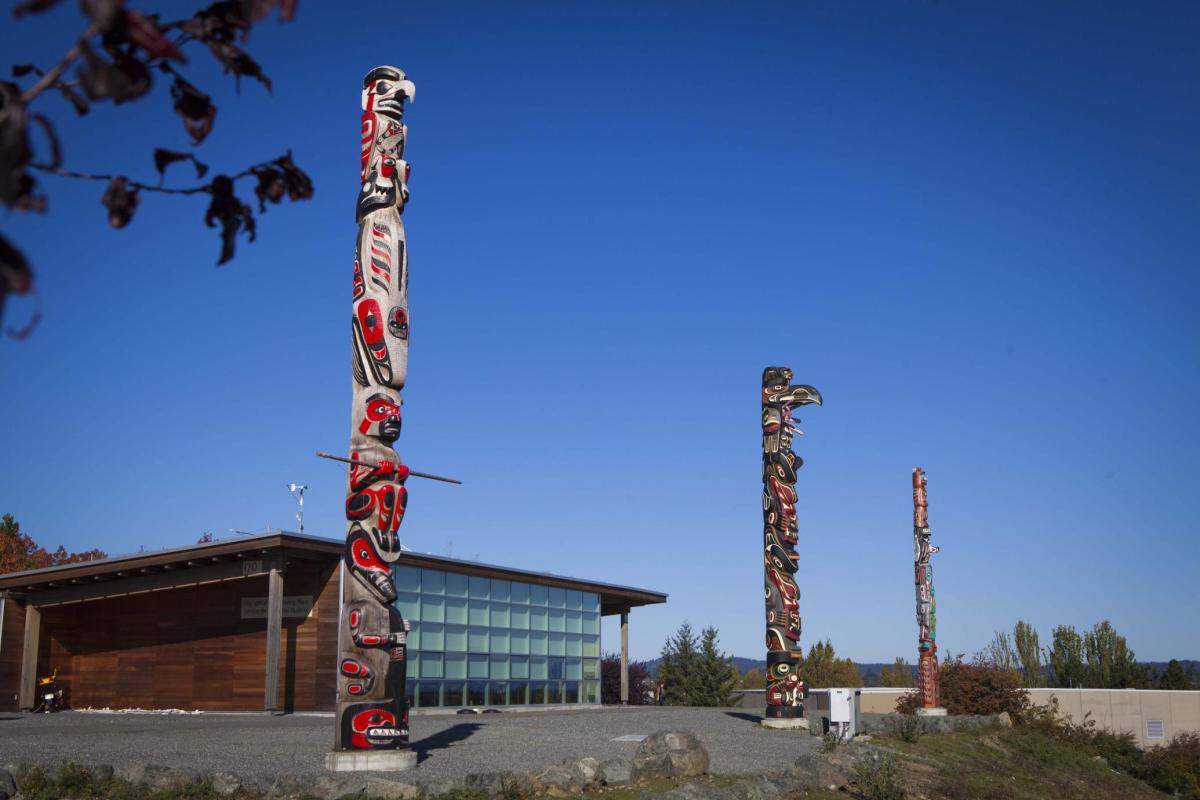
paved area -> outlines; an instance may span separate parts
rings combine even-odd
[[[646,735],[662,730],[690,730],[698,736],[711,756],[710,772],[721,774],[758,774],[787,770],[802,752],[815,747],[819,740],[805,732],[768,730],[757,726],[758,717],[741,709],[647,707],[468,715],[412,716],[412,747],[419,755],[418,767],[404,774],[405,779],[425,785],[461,779],[469,774],[514,770],[532,771],[573,758],[633,757],[638,741],[613,741],[619,737]],[[268,783],[281,774],[294,774],[303,779],[325,774],[323,757],[332,744],[333,716],[275,716],[252,714],[150,715],[65,712],[51,715],[0,714],[0,766],[22,763],[56,764],[66,759],[82,765],[110,764],[118,768],[135,763],[192,768],[206,773],[227,770],[254,781]]]

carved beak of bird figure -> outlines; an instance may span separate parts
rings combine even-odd
[[[818,405],[822,405],[822,397],[818,390],[812,386],[808,385],[793,385],[788,387],[787,391],[783,393],[788,405],[792,406],[796,406],[812,404]]]
[[[364,78],[362,94],[362,107],[364,111],[370,111],[400,121],[404,112],[404,101],[415,101],[415,85],[407,79],[404,71],[396,67],[380,66],[370,71]]]

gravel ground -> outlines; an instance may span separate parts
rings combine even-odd
[[[573,758],[633,758],[638,741],[613,741],[616,737],[649,734],[665,729],[695,732],[710,754],[712,774],[759,774],[787,770],[802,752],[813,749],[820,740],[802,731],[782,731],[759,728],[757,716],[738,709],[651,707],[610,708],[472,715],[412,715],[412,747],[419,755],[418,767],[402,775],[405,780],[424,785],[460,780],[469,774],[515,770],[532,771]],[[266,785],[279,775],[291,773],[303,779],[324,775],[324,757],[332,742],[332,715],[199,714],[193,715],[65,713],[51,715],[0,715],[0,766],[24,763],[56,764],[66,759],[81,765],[110,764],[117,768],[135,763],[192,768],[207,774],[224,770]]]

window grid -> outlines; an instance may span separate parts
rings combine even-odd
[[[410,704],[416,707],[479,705],[575,704],[599,703],[600,606],[598,594],[497,579],[489,579],[403,565],[394,570],[397,593],[396,607],[410,624],[407,693]]]

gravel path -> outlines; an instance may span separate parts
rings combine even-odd
[[[757,726],[758,717],[738,709],[651,707],[611,708],[471,715],[412,715],[412,747],[419,755],[418,767],[402,775],[405,780],[424,785],[460,780],[468,774],[515,770],[532,771],[573,758],[633,757],[638,741],[612,741],[620,736],[647,735],[662,730],[685,730],[695,732],[710,754],[710,771],[719,774],[758,774],[787,770],[801,753],[815,747],[819,740],[804,732],[768,730]],[[118,768],[136,763],[191,768],[207,773],[225,770],[267,785],[278,775],[291,773],[303,779],[324,775],[324,757],[332,742],[332,715],[272,716],[261,714],[218,714],[182,715],[67,713],[51,715],[0,715],[0,766],[23,763],[56,764],[66,759],[82,765],[110,764]]]

